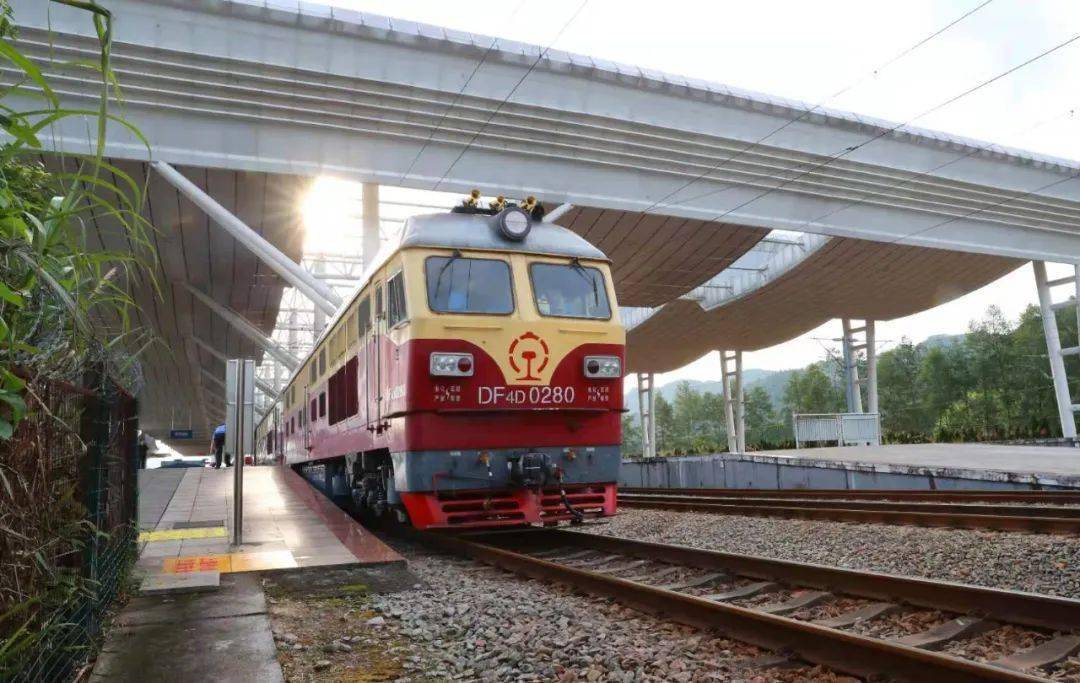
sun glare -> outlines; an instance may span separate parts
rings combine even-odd
[[[303,201],[302,212],[305,232],[304,253],[340,253],[350,251],[350,238],[360,232],[362,187],[360,183],[335,177],[321,176],[314,181]]]

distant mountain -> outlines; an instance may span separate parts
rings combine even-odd
[[[963,342],[967,335],[963,334],[950,335],[944,334],[933,335],[924,340],[919,346],[921,346],[928,350],[935,348],[947,348]]]
[[[744,392],[757,385],[761,386],[767,391],[775,408],[781,404],[784,389],[793,370],[776,371],[757,369],[746,369],[743,374],[744,380]],[[679,384],[684,381],[688,382],[693,389],[699,393],[707,393],[720,394],[722,390],[720,381],[686,380],[677,380],[658,387],[659,394],[663,396],[665,400],[673,401]],[[638,399],[636,387],[632,386],[625,394],[624,405],[631,413],[638,413]]]

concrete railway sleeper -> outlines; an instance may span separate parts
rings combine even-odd
[[[1072,631],[1080,624],[1080,601],[1055,597],[726,553],[557,530],[530,530],[456,535],[406,530],[408,534],[428,545],[536,579],[558,581],[594,595],[612,598],[633,608],[680,623],[716,630],[726,635],[791,657],[862,677],[889,677],[915,681],[1044,681],[1049,667],[1080,650],[1080,637]],[[961,644],[1005,626],[1031,630],[1035,646],[1000,649],[984,662],[968,659],[951,652]]]
[[[623,507],[751,516],[937,527],[1042,533],[1073,534],[1080,533],[1080,508],[1046,506],[927,503],[909,502],[813,500],[770,498],[724,498],[709,496],[682,495],[634,494],[619,491],[618,504]]]

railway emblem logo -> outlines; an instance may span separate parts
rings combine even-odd
[[[535,333],[528,331],[513,340],[508,351],[509,362],[514,371],[520,375],[517,379],[521,381],[539,381],[540,377],[536,376],[545,369],[549,361],[549,349],[547,343]]]

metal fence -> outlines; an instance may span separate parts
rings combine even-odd
[[[808,442],[837,442],[839,446],[860,445],[881,445],[880,416],[876,413],[842,413],[820,414],[803,414],[793,413],[793,423],[796,448],[800,448]]]
[[[0,653],[0,680],[29,681],[61,681],[74,679],[97,648],[106,616],[123,587],[137,554],[137,482],[139,459],[136,401],[112,382],[92,376],[81,387],[54,381],[31,385],[30,411],[9,442],[0,445],[0,474],[4,474],[3,515],[23,519],[20,535],[4,541],[3,584],[0,588]]]

